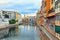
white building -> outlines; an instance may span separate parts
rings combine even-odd
[[[12,11],[0,11],[0,23],[9,24],[9,19],[15,19],[16,18],[15,15],[16,17],[16,12]],[[4,16],[6,13],[9,17],[10,18],[5,18]]]
[[[0,11],[0,22],[5,22],[8,23],[8,22],[10,19],[16,19],[17,18],[18,19],[18,22],[21,22],[21,14],[18,13],[18,12],[15,11]],[[3,16],[6,14],[9,16],[9,18],[6,18]],[[16,13],[17,13],[17,14]]]
[[[18,14],[18,22],[21,22],[22,20],[21,14]]]

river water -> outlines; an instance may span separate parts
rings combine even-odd
[[[36,29],[36,26],[23,25],[19,25],[21,26],[18,26],[18,35],[16,36],[12,36],[5,38],[4,38],[0,40],[40,40],[38,33]],[[13,33],[14,35],[14,32]]]

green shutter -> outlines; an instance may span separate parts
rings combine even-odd
[[[56,26],[55,28],[55,32],[59,33],[60,35],[60,26]]]

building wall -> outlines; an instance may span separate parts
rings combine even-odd
[[[3,15],[6,14],[8,14],[10,19],[15,19],[15,14],[17,14],[13,11],[4,11]]]
[[[48,0],[46,6],[46,13],[47,15],[46,16],[49,22],[49,23],[46,28],[51,34],[55,35],[55,13],[54,9],[55,5],[55,0]]]
[[[41,14],[39,14],[39,11],[38,14],[40,15],[39,17],[39,20],[38,21],[40,23],[41,26],[42,24],[45,25],[45,27],[50,33],[53,34],[54,36],[56,36],[57,32],[55,32],[57,29],[55,29],[60,27],[60,0],[57,0],[55,3],[55,0],[44,0],[42,2],[41,10],[40,11],[41,11]],[[60,38],[60,34],[59,33],[57,37]],[[45,6],[44,6],[44,3],[45,3]],[[43,11],[46,10],[46,12]],[[45,15],[43,15],[45,13]],[[42,17],[41,14],[42,14]],[[58,1],[58,2],[57,2]],[[57,2],[57,3],[56,3]],[[58,14],[58,15],[57,15]],[[41,17],[40,16],[41,16]],[[46,21],[45,21],[46,20]],[[60,31],[59,31],[60,32]]]
[[[0,18],[2,18],[2,11],[0,11]]]
[[[55,15],[54,6],[55,8],[55,0],[46,0],[46,15],[47,17]]]
[[[48,16],[48,12],[50,9],[50,0],[46,0],[46,16]]]
[[[18,12],[16,12],[16,20],[18,20]]]
[[[47,30],[56,37],[60,39],[60,0],[54,1],[56,0],[42,0],[42,3],[41,10],[38,11],[38,15],[37,18],[39,19],[37,19],[40,25],[46,25],[44,26],[46,29]],[[40,11],[40,12],[39,13],[39,11]],[[44,13],[44,11],[45,11],[45,12]],[[42,16],[41,17],[41,15],[42,15]],[[58,32],[59,32],[59,33],[58,34]]]
[[[18,14],[18,22],[21,22],[22,21],[21,14]]]
[[[18,20],[19,19],[18,16],[19,15],[18,12],[12,11],[0,11],[0,16],[1,14],[0,20],[3,22],[4,21],[5,23],[6,19],[9,20],[14,19]],[[6,14],[10,17],[8,18],[4,18],[3,14],[4,16]],[[1,19],[2,19],[3,20],[1,20]]]
[[[55,3],[55,8],[56,16],[55,14],[56,18],[55,24],[56,26],[55,25],[55,30],[59,35],[60,33],[60,0],[57,0]]]

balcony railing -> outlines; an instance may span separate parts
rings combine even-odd
[[[54,9],[53,7],[52,9],[48,11],[49,14],[56,11]]]

